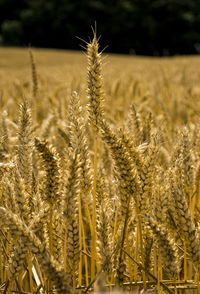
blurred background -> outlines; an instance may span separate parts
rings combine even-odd
[[[71,49],[80,50],[80,44],[84,44],[75,37],[77,36],[88,41],[88,36],[92,35],[91,27],[97,21],[97,33],[102,36],[101,42],[102,48],[108,45],[106,52],[131,54],[155,56],[162,56],[182,54],[196,54],[200,53],[200,0],[0,0],[0,46],[21,46],[25,47],[29,45],[36,47]]]

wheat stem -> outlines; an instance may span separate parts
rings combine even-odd
[[[79,265],[79,273],[78,277],[79,285],[82,285],[82,216],[81,199],[81,193],[79,193],[78,205],[79,213],[79,248],[80,252]]]
[[[184,279],[186,282],[188,274],[187,265],[187,252],[186,247],[186,243],[184,240]]]
[[[29,280],[30,286],[29,284],[30,288],[30,293],[33,294],[34,292],[33,284],[32,273],[31,258],[31,253],[30,251],[26,259],[27,261],[28,266]]]
[[[87,287],[89,283],[88,270],[88,262],[87,257],[84,253],[85,270],[85,279],[86,285]],[[83,241],[83,248],[86,253],[86,239],[84,227],[83,223],[83,219],[82,221],[82,225]]]
[[[95,137],[94,146],[94,169],[93,188],[93,201],[92,210],[93,208],[92,221],[93,226],[92,229],[92,240],[91,257],[91,281],[93,280],[95,276],[95,272],[96,256],[97,256],[96,251],[96,194],[97,168],[97,161],[98,143],[97,136]]]
[[[88,194],[85,194],[86,197],[85,206],[88,219],[88,221],[91,234],[93,230],[93,228],[92,221],[89,209],[88,200]]]
[[[49,251],[52,256],[53,252],[53,207],[51,204],[49,212]]]
[[[142,233],[142,226],[141,215],[139,210],[139,206],[137,196],[136,197],[136,210],[138,222],[139,236],[140,245],[142,261],[142,266],[145,267],[144,250],[143,240]],[[144,286],[145,291],[146,289],[146,276],[145,271],[142,271],[143,280]]]
[[[138,225],[137,223],[136,232],[136,237],[135,252],[135,260],[138,261],[139,247],[139,230]],[[137,277],[138,271],[138,267],[137,263],[134,263],[134,281],[136,282],[138,278]]]
[[[4,281],[6,281],[7,277],[7,267],[9,252],[9,246],[10,234],[11,233],[7,232],[6,242],[5,251],[6,249],[5,264],[4,277]]]

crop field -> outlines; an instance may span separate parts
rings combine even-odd
[[[0,292],[29,294],[46,293],[80,293],[99,292],[118,293],[122,292],[139,293],[200,293],[200,108],[200,57],[179,57],[153,58],[130,55],[112,55],[101,53],[95,34],[93,40],[85,45],[86,49],[82,53],[62,50],[0,48],[0,251]]]

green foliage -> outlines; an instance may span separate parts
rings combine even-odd
[[[112,52],[130,53],[154,55],[164,55],[168,54],[172,55],[177,53],[184,54],[192,54],[197,52],[198,44],[200,41],[200,4],[198,0],[115,0],[73,0],[22,0],[18,1],[10,0],[0,0],[0,34],[3,40],[3,44],[16,45],[28,45],[29,43],[34,46],[60,48],[79,49],[79,42],[74,36],[79,36],[87,41],[90,34],[90,26],[97,22],[99,34],[103,35],[105,45],[110,44],[108,50]]]
[[[22,36],[22,27],[20,22],[16,20],[5,20],[2,25],[1,27],[3,39],[3,43],[5,44],[20,45],[20,39]]]

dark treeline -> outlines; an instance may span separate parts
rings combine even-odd
[[[110,45],[106,51],[120,53],[132,53],[144,55],[157,55],[194,54],[200,52],[200,0],[16,0],[0,0],[0,45],[25,46],[47,47],[56,48],[80,49],[81,42],[75,37],[78,36],[86,40],[91,36],[91,26],[97,21],[97,31],[102,37],[101,43],[103,46]]]

